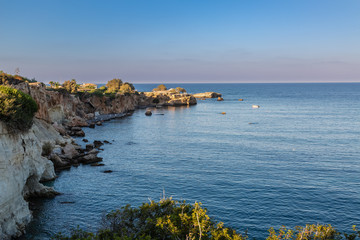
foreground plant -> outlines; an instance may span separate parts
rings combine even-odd
[[[110,212],[103,220],[102,228],[96,233],[91,233],[83,231],[80,229],[73,230],[71,236],[65,236],[60,233],[56,235],[53,239],[62,240],[76,240],[74,239],[91,240],[95,239],[104,240],[116,239],[119,240],[142,239],[182,239],[193,240],[197,239],[201,240],[242,240],[248,237],[237,233],[233,229],[224,227],[223,223],[217,223],[211,219],[207,214],[207,210],[201,207],[201,203],[188,204],[184,201],[176,201],[169,198],[165,198],[157,202],[153,201],[144,204],[137,208],[132,208],[128,205],[118,210]]]
[[[111,212],[104,217],[102,225],[98,232],[94,233],[84,231],[78,228],[72,231],[71,236],[66,236],[60,233],[52,238],[56,240],[148,240],[152,239],[187,240],[244,240],[248,238],[247,234],[239,234],[233,229],[224,227],[222,222],[217,223],[208,216],[206,208],[202,208],[202,203],[188,204],[184,201],[176,201],[171,198],[164,198],[157,202],[153,201],[143,204],[137,208],[133,208],[129,205],[117,210]],[[330,225],[312,224],[314,225],[298,226],[293,229],[289,229],[283,226],[277,232],[273,227],[269,231],[269,235],[266,240],[335,240],[339,239],[350,240],[354,240],[360,237],[360,232],[354,225],[352,234],[341,233],[336,231],[334,227]]]

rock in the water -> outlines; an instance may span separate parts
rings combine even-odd
[[[85,150],[88,151],[92,151],[90,150],[94,149],[94,145],[92,144],[86,144],[86,146]]]
[[[260,108],[260,106],[258,105],[252,105],[252,108]]]
[[[65,145],[62,149],[63,152],[65,157],[71,159],[77,157],[79,154],[77,150],[75,149],[74,145],[70,144]]]
[[[98,126],[102,126],[102,122],[101,121],[97,121],[99,122],[96,122],[97,127]]]
[[[103,166],[106,164],[98,163],[93,163],[91,164],[90,165],[90,166],[94,166],[95,167],[99,166]]]
[[[220,113],[224,115],[227,113],[225,112]]]
[[[199,98],[203,100],[207,98],[217,98],[222,96],[222,94],[214,92],[206,92],[204,93],[199,93],[192,95],[196,98]]]
[[[74,132],[74,136],[83,137],[85,136],[85,132],[83,130],[79,130],[81,131]]]
[[[65,161],[62,159],[57,155],[53,153],[53,154],[50,155],[50,160],[53,162],[55,169],[61,169],[70,165],[70,163],[66,161]]]
[[[146,110],[145,115],[147,116],[151,116],[152,114],[151,110]]]
[[[102,158],[97,156],[97,154],[90,154],[86,155],[78,159],[79,161],[80,162],[84,164],[89,164],[98,162],[102,161]]]
[[[218,97],[217,101],[223,101],[224,99],[222,97]]]
[[[110,170],[107,170],[103,171],[103,173],[112,173],[114,171]]]
[[[94,142],[94,146],[95,148],[99,148],[100,146],[104,145],[101,141],[95,140]]]
[[[81,140],[84,142],[88,142],[88,140],[86,139]]]
[[[238,101],[243,101],[243,99],[239,99]]]

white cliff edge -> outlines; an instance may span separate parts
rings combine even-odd
[[[53,188],[47,187],[40,183],[40,180],[47,180],[54,179],[56,175],[54,171],[53,163],[49,160],[41,155],[44,142],[63,142],[64,140],[54,128],[49,124],[36,118],[33,125],[29,131],[24,133],[12,134],[8,132],[5,124],[0,121],[0,239],[9,239],[14,236],[19,236],[24,232],[26,224],[29,223],[32,217],[28,204],[24,198],[31,196],[44,196],[51,195],[56,193]]]

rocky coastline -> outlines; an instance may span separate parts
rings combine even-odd
[[[0,239],[9,239],[23,234],[26,226],[32,219],[32,215],[29,206],[28,200],[32,198],[45,198],[54,197],[59,194],[54,188],[43,186],[43,182],[54,180],[57,172],[84,164],[90,164],[94,166],[102,166],[102,158],[98,157],[102,144],[112,144],[107,141],[95,141],[91,144],[84,138],[83,142],[87,142],[85,149],[76,143],[72,137],[85,137],[83,126],[93,128],[101,125],[105,121],[117,118],[121,118],[131,115],[136,109],[154,107],[192,105],[197,104],[196,98],[190,94],[171,91],[157,91],[133,94],[118,94],[112,96],[89,94],[71,94],[66,91],[54,91],[42,83],[30,83],[23,81],[6,82],[9,86],[30,95],[36,101],[38,108],[31,128],[27,132],[15,133],[8,131],[5,123],[0,121],[0,153],[0,182]]]
[[[71,136],[84,137],[83,127],[94,127],[112,119],[126,117],[133,111],[139,108],[162,106],[171,106],[192,105],[196,104],[196,100],[192,95],[166,92],[157,93],[125,94],[118,94],[114,97],[90,95],[85,94],[81,95],[71,94],[65,91],[55,91],[49,90],[44,83],[28,83],[24,81],[7,82],[7,85],[28,94],[36,101],[38,108],[32,126],[27,132],[17,133],[9,132],[5,123],[0,121],[0,179],[0,239],[9,239],[23,234],[26,226],[31,220],[32,216],[27,200],[36,197],[55,197],[58,193],[53,188],[45,186],[41,183],[56,179],[56,172],[81,164],[91,164],[96,167],[102,159],[97,155],[101,149],[101,145],[111,143],[95,141],[87,144],[85,150],[77,144]]]

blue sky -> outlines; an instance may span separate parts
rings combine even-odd
[[[116,77],[133,83],[154,82],[334,82],[360,82],[360,1],[356,0],[172,0],[119,0],[115,1],[65,0],[0,0],[0,69],[12,74],[18,66],[22,75],[45,82],[52,81],[63,81],[74,78],[79,82],[89,82],[102,83]]]

